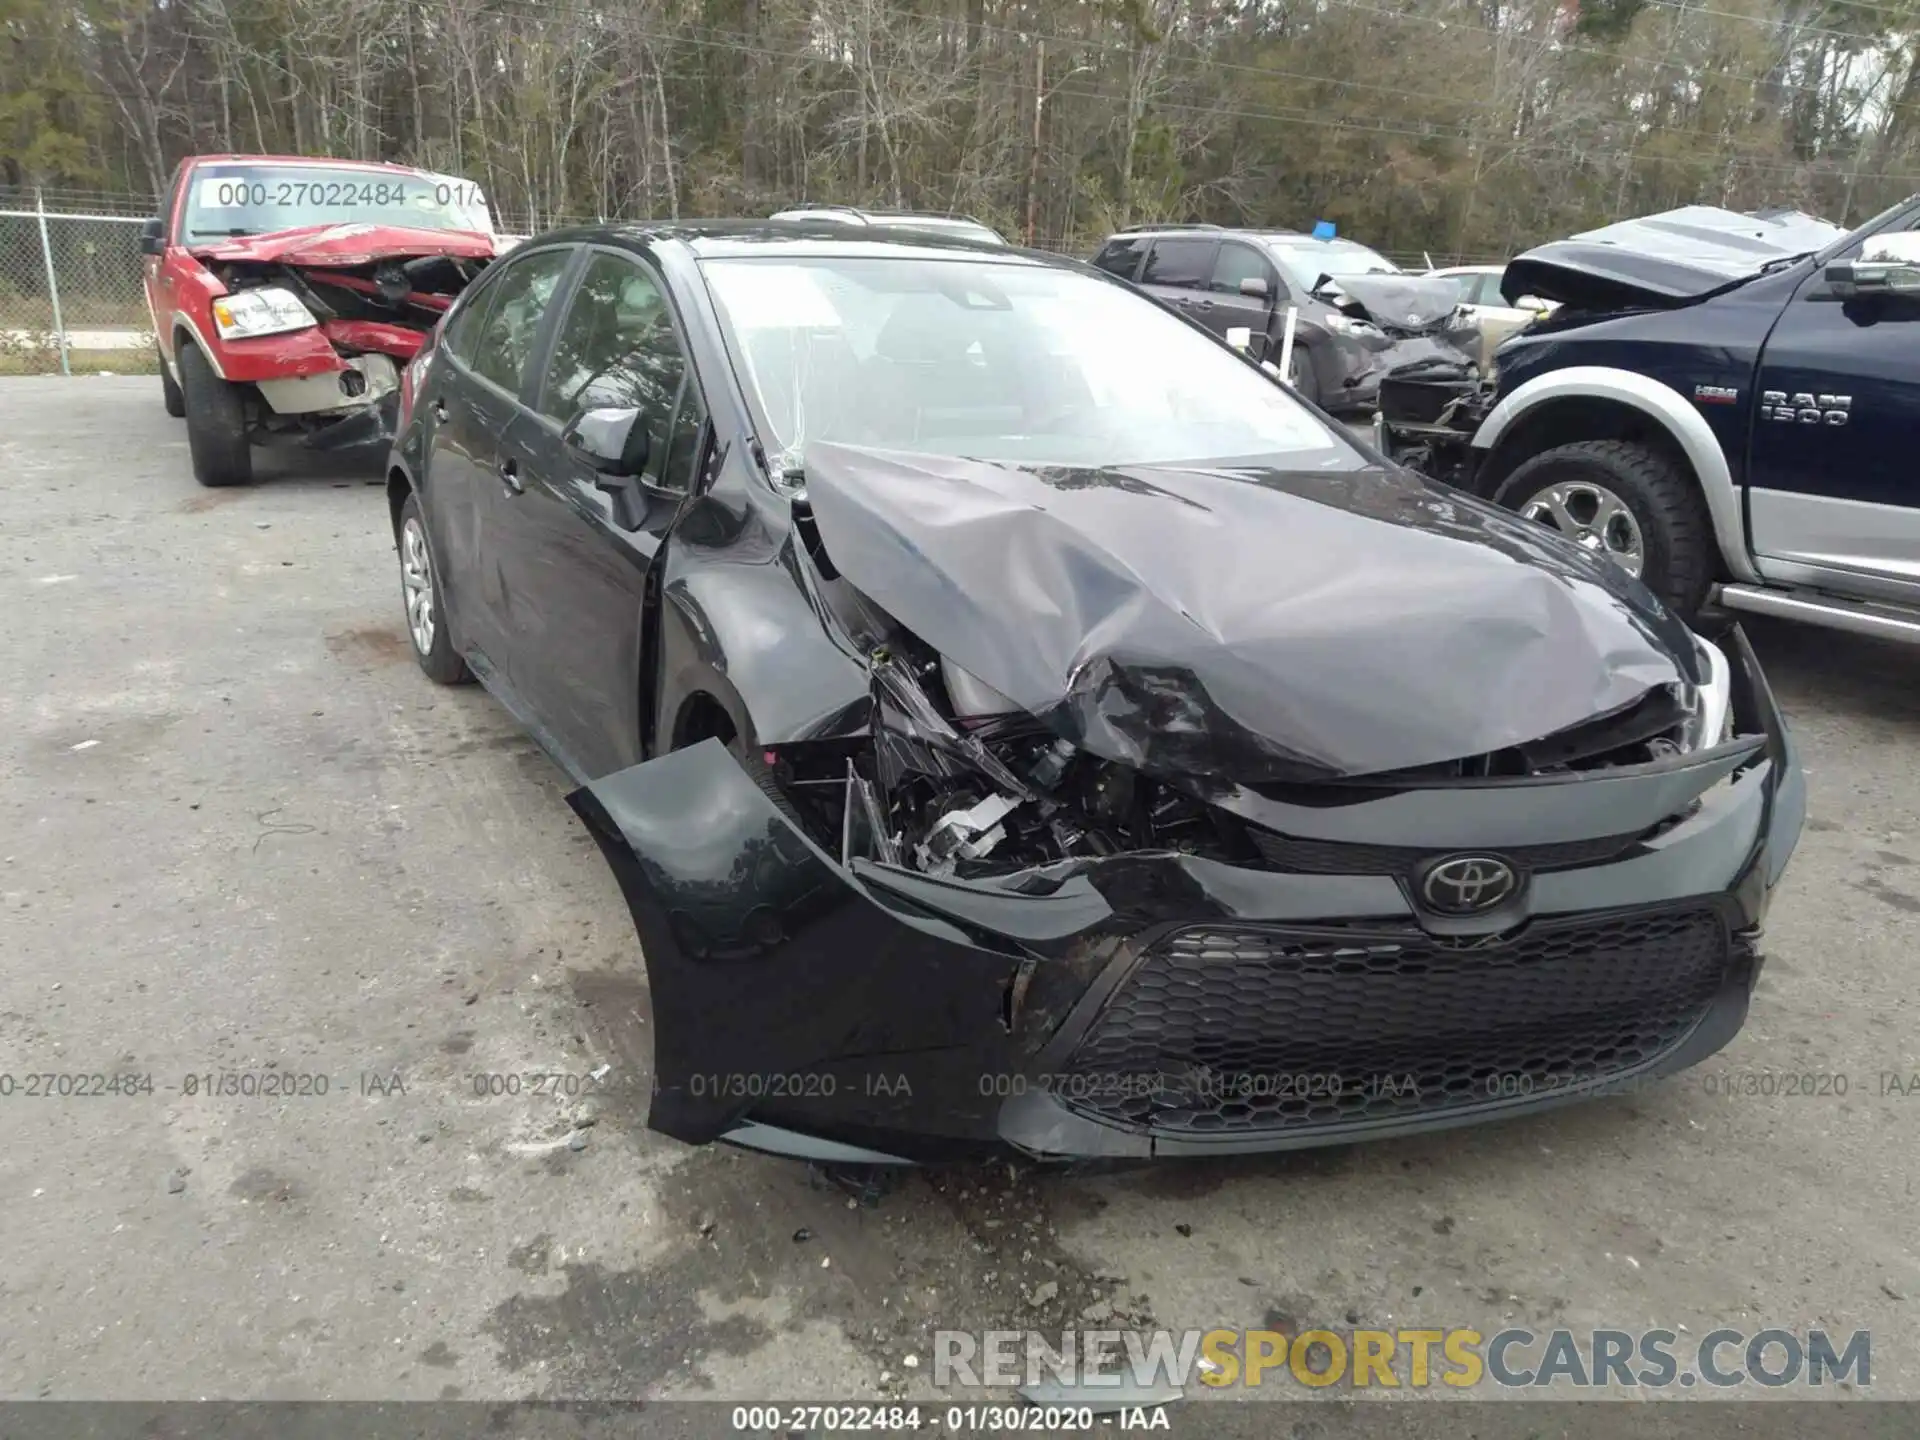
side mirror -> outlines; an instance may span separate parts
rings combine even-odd
[[[1270,297],[1270,287],[1264,278],[1252,277],[1243,279],[1239,283],[1239,293],[1244,296],[1263,300]]]
[[[640,481],[649,453],[649,441],[641,410],[636,407],[587,409],[579,414],[561,431],[562,450],[593,471],[593,484],[610,498],[614,523],[628,532],[639,530],[646,516],[649,501]]]
[[[158,216],[145,221],[142,226],[140,240],[140,251],[146,255],[161,255],[165,247],[165,221]]]
[[[596,476],[609,482],[634,479],[643,472],[649,453],[649,438],[638,407],[585,409],[562,430],[561,443],[568,453],[596,472]]]
[[[1855,260],[1835,262],[1826,267],[1824,277],[1831,289],[1842,298],[1900,294],[1920,295],[1920,232],[1909,231],[1874,237],[1865,242],[1859,255]]]

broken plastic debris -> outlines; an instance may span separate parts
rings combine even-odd
[[[589,1072],[590,1078],[597,1082],[602,1081],[611,1070],[610,1064],[604,1063]]]
[[[83,751],[94,747],[102,743],[96,739],[90,739],[75,744],[71,747],[74,752]]]

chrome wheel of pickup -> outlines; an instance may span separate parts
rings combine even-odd
[[[1524,518],[1548,525],[1587,549],[1604,555],[1636,578],[1640,576],[1645,564],[1645,545],[1640,526],[1627,504],[1613,491],[1588,481],[1557,483],[1537,493],[1518,507]]]

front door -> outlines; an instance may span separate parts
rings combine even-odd
[[[1750,521],[1755,552],[1762,557],[1886,581],[1920,584],[1920,479],[1915,478],[1914,437],[1920,434],[1920,295],[1895,293],[1841,299],[1817,269],[1803,281],[1771,331],[1754,384],[1748,480]],[[1896,220],[1896,229],[1912,228],[1915,218]]]
[[[1274,264],[1252,244],[1230,239],[1222,241],[1213,265],[1210,284],[1211,307],[1196,312],[1196,318],[1220,335],[1243,326],[1255,336],[1268,335],[1272,315],[1283,314],[1290,300]],[[1246,281],[1260,281],[1265,287],[1265,294],[1257,297],[1243,293],[1241,284]]]
[[[694,480],[706,440],[707,411],[660,276],[629,252],[592,251],[560,319],[542,382],[504,437],[503,458],[516,466],[519,484],[501,506],[500,556],[503,613],[512,637],[509,680],[546,742],[582,780],[609,774],[639,761],[644,667],[642,620],[648,573]],[[595,473],[562,438],[566,426],[587,410],[638,408],[648,443],[643,473],[623,502],[603,487]]]

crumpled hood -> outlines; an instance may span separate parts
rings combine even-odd
[[[1655,686],[1702,678],[1691,634],[1626,573],[1538,526],[1405,471],[1379,469],[1329,435],[1327,448],[1303,457],[1319,469],[1022,466],[814,443],[804,453],[808,500],[829,558],[849,581],[930,645],[1088,752],[1169,777],[1251,783],[1358,776],[1453,760],[1531,741],[1630,705]]]
[[[481,232],[427,229],[356,223],[341,223],[223,239],[192,247],[195,256],[204,261],[256,261],[322,266],[353,266],[390,258],[440,255],[469,259],[492,258],[499,248],[493,236]]]
[[[1709,206],[1691,206],[1602,227],[1534,248],[1511,261],[1502,276],[1501,291],[1510,303],[1531,294],[1585,311],[1641,307],[1670,308],[1692,302],[1758,272],[1765,264],[1786,256],[1817,251],[1846,233],[1837,226],[1797,212],[1751,216]]]
[[[1459,307],[1459,286],[1451,280],[1419,276],[1385,275],[1341,276],[1317,294],[1340,296],[1357,304],[1374,323],[1400,330],[1422,330],[1438,326]]]

